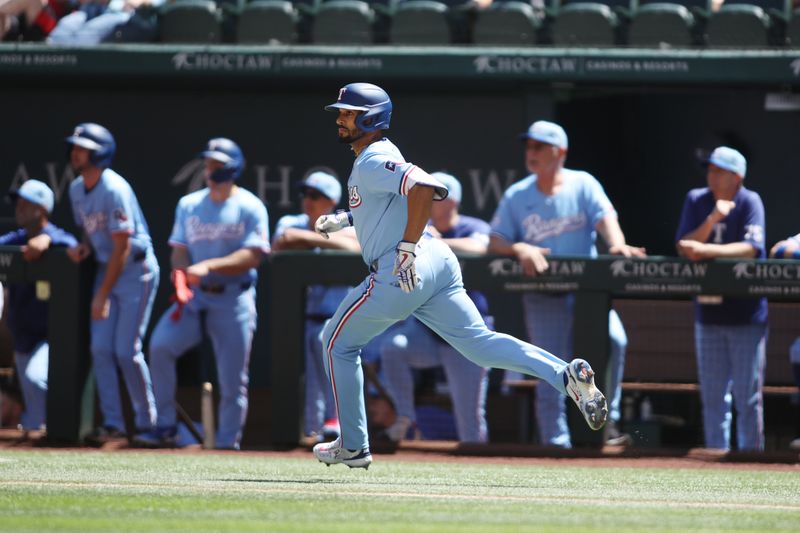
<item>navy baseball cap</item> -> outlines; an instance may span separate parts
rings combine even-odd
[[[9,191],[8,196],[10,199],[15,200],[18,198],[22,198],[30,202],[44,207],[51,214],[54,204],[54,195],[51,189],[44,183],[38,180],[30,179],[26,181],[17,189]]]
[[[457,178],[449,174],[442,172],[433,172],[431,175],[446,187],[448,191],[447,199],[451,199],[460,204],[462,196],[462,187]]]
[[[342,188],[337,178],[327,172],[317,171],[308,175],[300,184],[301,191],[308,189],[313,189],[318,191],[338,205],[341,198]]]
[[[720,168],[734,173],[744,178],[746,174],[747,166],[745,157],[738,151],[732,148],[724,146],[721,146],[716,148],[704,162],[715,165]]]
[[[565,150],[568,148],[568,141],[567,134],[561,126],[556,123],[540,120],[533,123],[526,132],[520,134],[519,138],[522,140],[530,139],[549,144]]]

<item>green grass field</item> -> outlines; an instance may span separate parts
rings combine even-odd
[[[69,531],[155,531],[202,532],[210,531],[393,532],[418,531],[422,532],[601,531],[800,531],[800,472],[750,471],[714,469],[663,469],[588,467],[570,466],[568,459],[554,466],[482,464],[468,459],[458,463],[414,462],[378,458],[369,471],[348,469],[339,465],[328,468],[309,458],[226,454],[184,454],[23,451],[0,451],[0,531],[16,532]]]

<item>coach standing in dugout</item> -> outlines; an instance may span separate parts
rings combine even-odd
[[[133,441],[134,445],[146,447],[171,447],[175,445],[177,432],[175,400],[177,359],[201,342],[204,326],[213,344],[220,395],[219,416],[215,444],[216,449],[239,449],[248,406],[249,360],[256,323],[256,294],[257,268],[270,250],[266,207],[257,196],[235,184],[245,165],[243,153],[236,143],[226,138],[214,138],[209,141],[201,155],[205,160],[205,188],[182,197],[177,204],[174,225],[170,236],[172,279],[175,289],[174,303],[162,316],[151,336],[149,353],[158,412],[157,427],[150,431],[137,434]]]
[[[560,125],[542,120],[534,122],[520,137],[525,147],[525,164],[531,175],[512,185],[504,194],[491,222],[492,230],[489,252],[517,257],[526,275],[535,276],[549,269],[548,254],[597,257],[596,239],[599,232],[607,244],[609,253],[629,257],[645,257],[645,249],[628,245],[617,218],[617,213],[599,181],[590,173],[564,168],[568,150],[568,135]],[[574,296],[531,293],[523,296],[525,320],[530,341],[553,353],[572,354]],[[609,422],[606,434],[608,444],[628,444],[631,437],[619,432],[621,385],[623,375],[627,337],[621,321],[615,310],[609,312],[610,368],[611,373]],[[536,387],[536,415],[541,445],[570,448],[572,444],[567,421],[563,397],[550,387]]]
[[[9,303],[6,307],[9,328],[12,333],[17,374],[25,406],[21,422],[25,438],[45,428],[46,420],[46,403],[49,359],[47,294],[37,294],[36,284],[19,284],[13,283],[8,286]],[[22,245],[23,258],[28,261],[38,260],[51,245],[72,247],[77,245],[76,238],[48,221],[54,205],[53,191],[43,182],[31,179],[25,182],[19,188],[8,193],[9,198],[15,201],[15,218],[19,229],[0,236],[0,245]]]
[[[84,123],[77,126],[72,135],[66,138],[71,165],[78,177],[71,184],[69,192],[76,224],[83,230],[83,243],[67,250],[69,257],[77,263],[93,254],[98,266],[91,305],[91,351],[103,423],[84,439],[88,445],[100,446],[111,438],[121,438],[126,436],[117,371],[121,370],[133,406],[135,431],[149,431],[157,419],[149,372],[141,347],[159,280],[159,268],[153,249],[148,227],[134,191],[126,180],[110,168],[116,149],[116,144],[111,132],[99,124]]]
[[[767,298],[738,299],[716,296],[698,296],[695,300],[695,338],[706,447],[729,450],[732,415],[730,392],[735,402],[737,417],[737,442],[739,450],[760,451],[764,449],[763,406],[762,390],[766,360],[765,348],[767,336]],[[715,149],[707,160],[707,187],[690,190],[687,194],[676,236],[678,254],[693,261],[721,258],[765,258],[765,210],[759,195],[743,186],[747,165],[745,158],[740,152],[725,146]]]

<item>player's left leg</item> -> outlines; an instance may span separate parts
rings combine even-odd
[[[112,292],[112,306],[117,306],[113,344],[116,361],[122,373],[132,404],[137,432],[155,427],[157,415],[149,370],[142,349],[143,341],[159,281],[159,270],[154,258],[148,258],[141,262],[127,267],[118,280]]]
[[[239,449],[242,433],[248,410],[249,361],[256,324],[255,287],[235,294],[230,286],[216,301],[210,304],[206,320],[206,328],[214,349],[220,395],[218,422],[215,447],[222,449]]]
[[[733,387],[733,395],[736,408],[738,449],[745,451],[764,451],[763,395],[762,394],[766,356],[767,327],[762,325],[729,326]]]
[[[490,331],[463,287],[458,261],[446,244],[435,242],[439,264],[435,266],[437,275],[431,277],[436,280],[435,294],[415,311],[416,316],[461,353],[480,366],[511,369],[541,378],[560,392],[573,398],[590,427],[596,430],[604,425],[607,415],[606,399],[595,385],[591,368],[586,361],[577,359],[568,364],[558,357],[538,347],[507,335]]]

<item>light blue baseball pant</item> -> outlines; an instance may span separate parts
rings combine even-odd
[[[322,353],[322,343],[320,336],[325,322],[306,319],[305,325],[305,393],[304,424],[305,435],[319,432],[326,420],[337,418],[334,401],[324,365]]]
[[[18,378],[25,406],[24,410],[21,416],[21,424],[24,430],[40,430],[46,423],[46,411],[48,380],[49,344],[45,341],[40,341],[29,353],[15,352],[15,359]]]
[[[194,297],[183,309],[179,319],[175,322],[171,317],[176,308],[175,303],[163,314],[152,334],[149,347],[150,363],[158,413],[157,428],[175,427],[177,422],[175,403],[177,381],[176,366],[177,359],[202,341],[203,329],[202,314],[205,314],[205,326],[214,350],[220,398],[215,439],[216,448],[239,449],[248,407],[249,361],[253,337],[256,327],[255,287],[243,290],[239,285],[230,284],[219,294],[205,292],[198,288],[194,288]]]
[[[574,295],[553,295],[530,293],[523,297],[526,326],[530,342],[553,353],[563,354],[571,360],[573,356],[573,319]],[[571,439],[567,419],[564,398],[557,394],[550,387],[536,387],[535,408],[540,441],[542,445],[571,448]],[[617,313],[612,310],[609,314],[609,334],[610,342],[609,365],[612,370],[609,394],[609,417],[616,422],[620,420],[621,383],[624,371],[627,336]]]
[[[381,360],[388,391],[394,403],[398,416],[404,416],[416,422],[414,402],[414,385],[412,368],[429,368],[443,366],[451,394],[459,440],[463,442],[485,442],[489,439],[485,414],[485,405],[488,382],[488,370],[477,365],[462,355],[451,346],[440,341],[433,332],[416,320],[409,318],[385,340],[381,347]]]
[[[478,366],[504,368],[530,374],[546,381],[565,395],[564,374],[567,363],[546,351],[510,336],[489,330],[475,306],[464,290],[458,261],[448,246],[438,240],[423,237],[417,248],[416,269],[420,282],[412,293],[406,295],[398,286],[392,271],[395,252],[390,252],[380,258],[376,270],[349,293],[323,331],[324,356],[342,431],[341,436],[344,447],[353,450],[367,448],[368,440],[360,352],[363,346],[394,323],[412,314]]]
[[[695,322],[695,335],[696,353],[703,414],[705,442],[707,448],[730,449],[732,410],[732,393],[737,413],[737,441],[739,450],[760,451],[764,449],[763,399],[762,393],[766,358],[767,325],[706,325]]]
[[[149,371],[142,350],[142,339],[145,333],[159,281],[159,269],[154,256],[150,253],[143,261],[128,263],[113,288],[110,297],[110,311],[107,320],[91,320],[91,351],[101,410],[105,425],[124,432],[125,428],[118,380],[117,369],[121,371],[134,410],[134,423],[138,432],[152,429],[156,419],[156,411]],[[100,264],[95,285],[95,293],[105,275],[105,265]]]

